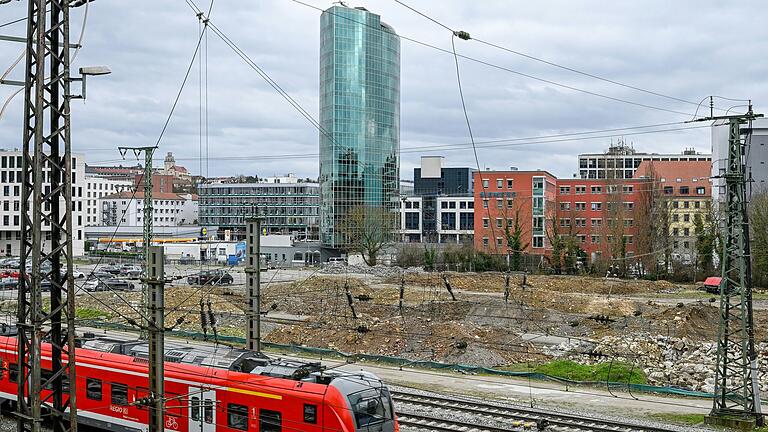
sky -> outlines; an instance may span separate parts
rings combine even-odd
[[[536,137],[688,121],[692,119],[699,103],[710,94],[732,99],[752,99],[759,113],[768,99],[768,57],[764,56],[768,30],[764,4],[755,0],[741,2],[648,0],[643,2],[466,0],[402,0],[452,29],[468,31],[473,40],[456,40],[457,53],[492,65],[462,58],[458,59],[468,115],[478,147],[475,160],[458,90],[453,54],[401,39],[401,178],[410,179],[421,155],[445,155],[444,165],[504,169],[545,169],[560,177],[571,177],[578,169],[578,153],[603,151],[622,137],[639,151],[677,153],[688,147],[710,153],[710,132],[707,127],[641,135],[649,128],[586,135],[587,139],[528,139]],[[72,102],[73,148],[93,164],[136,164],[131,155],[123,163],[117,146],[153,146],[158,140],[196,48],[201,24],[185,0],[98,0],[89,5],[83,43],[72,68],[107,64],[113,74],[88,80],[87,100]],[[167,151],[194,174],[211,176],[244,175],[268,176],[294,173],[301,177],[318,177],[318,131],[210,30],[203,39],[203,55],[195,60],[173,116],[161,140],[155,166],[160,166]],[[313,117],[318,118],[319,11],[290,0],[215,0],[210,18],[217,28],[238,46]],[[359,0],[346,3],[379,14],[399,35],[451,51],[451,32],[391,0]],[[15,97],[0,120],[0,148],[21,148],[22,97]],[[480,40],[610,80],[686,101],[665,98],[579,74],[483,44]],[[0,42],[0,75],[24,49],[18,43]],[[0,25],[26,15],[26,1],[0,5]],[[72,41],[80,38],[84,7],[72,11]],[[24,36],[24,22],[0,27],[0,34]],[[207,140],[201,137],[201,107],[207,106]],[[726,109],[746,102],[716,98],[715,106]],[[17,89],[0,85],[0,105]],[[23,79],[23,61],[8,75],[8,79]],[[324,10],[332,5],[331,1],[302,0]],[[706,122],[655,128],[666,129],[706,126]],[[193,0],[200,8],[210,8],[210,0]],[[422,148],[449,144],[452,150]],[[708,114],[707,99],[697,113]],[[206,80],[208,101],[201,105]],[[482,142],[514,139],[489,146]]]

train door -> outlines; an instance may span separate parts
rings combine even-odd
[[[189,402],[188,406],[189,412],[188,414],[189,422],[188,432],[215,432],[217,420],[216,417],[216,392],[213,390],[190,386],[189,389]]]

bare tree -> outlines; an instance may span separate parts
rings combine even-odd
[[[396,214],[383,207],[360,205],[350,209],[340,224],[339,231],[344,238],[347,249],[361,254],[366,264],[370,266],[375,266],[380,252],[386,245],[391,243],[396,227]]]
[[[510,208],[509,202],[503,207],[504,223],[504,234],[507,241],[508,255],[508,261],[510,270],[515,271],[519,271],[523,270],[523,252],[530,244],[524,242],[526,232],[523,226],[523,221],[521,217],[521,205],[519,200],[515,199],[513,203],[514,208]]]
[[[763,189],[760,193],[753,194],[749,209],[749,219],[751,231],[750,243],[752,258],[753,283],[757,286],[768,287],[768,189]]]

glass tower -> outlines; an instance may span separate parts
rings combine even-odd
[[[352,209],[363,206],[381,208],[395,212],[399,203],[400,51],[400,41],[394,29],[380,21],[380,17],[362,8],[333,6],[321,14],[320,51],[320,172],[321,213],[320,232],[322,246],[328,248],[345,248],[345,241],[338,228],[345,215]]]

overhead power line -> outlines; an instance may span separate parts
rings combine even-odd
[[[537,57],[526,53],[503,46],[495,43],[472,37],[471,39],[478,43],[485,45],[531,60],[584,76],[633,90],[679,102],[694,106],[700,105],[695,102],[640,87],[604,77]],[[456,31],[434,18],[412,7],[400,0],[393,0],[397,3],[416,13],[442,27],[452,32]],[[725,109],[716,107],[716,110],[725,111]],[[728,100],[732,99],[722,98]]]
[[[457,54],[458,57],[480,64],[516,75],[569,90],[586,94],[597,97],[643,108],[681,115],[689,118],[693,116],[691,113],[684,112],[642,103],[608,95],[597,92],[584,89],[561,83],[522,72],[467,55],[461,54]],[[360,24],[380,31],[385,31],[380,28],[364,22],[358,21],[353,18],[331,12],[299,0],[289,0],[309,8]],[[397,35],[402,39],[453,56],[453,52],[449,49],[445,49],[401,34]]]

